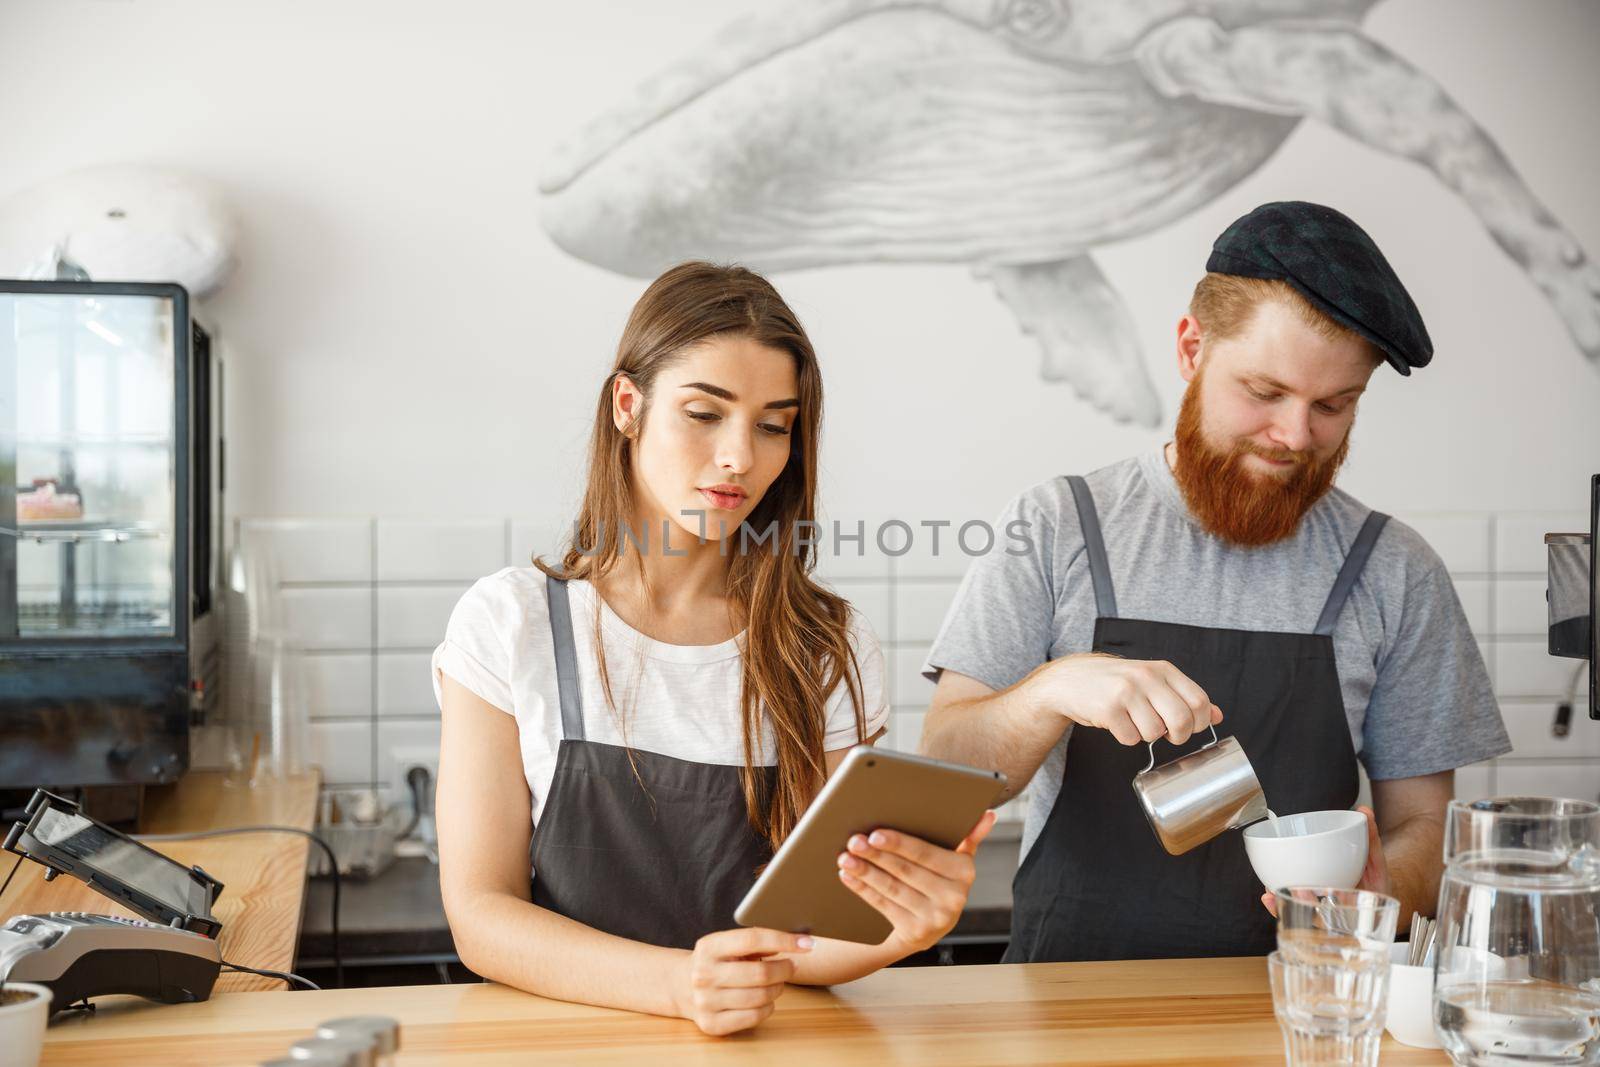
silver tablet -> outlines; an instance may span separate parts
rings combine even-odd
[[[892,923],[839,881],[837,859],[852,835],[882,828],[900,831],[946,848],[955,848],[1005,790],[1006,778],[1000,773],[862,745],[850,751],[735,911],[735,921],[744,926],[770,928],[868,944],[880,944],[892,931]]]

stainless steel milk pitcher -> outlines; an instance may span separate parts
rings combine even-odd
[[[1154,742],[1150,742],[1150,760],[1146,768],[1135,775],[1132,785],[1147,819],[1167,852],[1173,855],[1182,854],[1229,829],[1238,828],[1266,817],[1268,808],[1262,787],[1245,752],[1234,737],[1219,739],[1213,726],[1211,743],[1159,767],[1155,763]]]

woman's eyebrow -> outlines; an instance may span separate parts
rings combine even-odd
[[[731,402],[736,402],[738,398],[733,392],[719,386],[701,382],[684,383],[680,388],[697,389],[715,397]],[[800,404],[799,398],[788,398],[781,400],[773,401],[763,405],[764,409],[798,408]]]

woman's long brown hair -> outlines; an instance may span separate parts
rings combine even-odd
[[[828,695],[844,680],[854,707],[858,740],[866,735],[859,667],[850,639],[849,603],[812,579],[818,441],[822,414],[822,383],[813,347],[794,313],[766,279],[742,267],[690,262],[671,268],[652,283],[633,308],[597,402],[584,499],[559,569],[534,561],[548,575],[594,582],[626,560],[624,528],[634,529],[631,451],[649,417],[656,376],[695,345],[714,338],[742,338],[790,354],[795,362],[800,404],[791,431],[789,460],[745,522],[756,537],[729,534],[727,591],[743,626],[741,715],[743,756],[742,781],[750,825],[776,848],[793,828],[825,777],[824,744]],[[645,396],[627,430],[618,430],[612,416],[612,385],[618,374],[630,379]],[[776,751],[776,773],[770,788],[758,765],[764,726],[771,729]],[[607,702],[616,707],[602,651],[599,667]],[[776,536],[759,542],[772,525]]]

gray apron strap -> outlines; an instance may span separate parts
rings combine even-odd
[[[546,574],[546,581],[550,623],[554,647],[560,708],[564,740],[585,740],[580,684],[577,667],[567,582]]]
[[[1338,574],[1313,632],[1319,635],[1332,635],[1335,624],[1352,589],[1365,567],[1375,542],[1389,518],[1387,514],[1373,512],[1369,514],[1357,535]]]
[[[1069,475],[1065,477],[1073,493],[1086,547],[1098,617],[1117,618],[1116,600],[1097,512],[1087,483],[1081,476]]]

